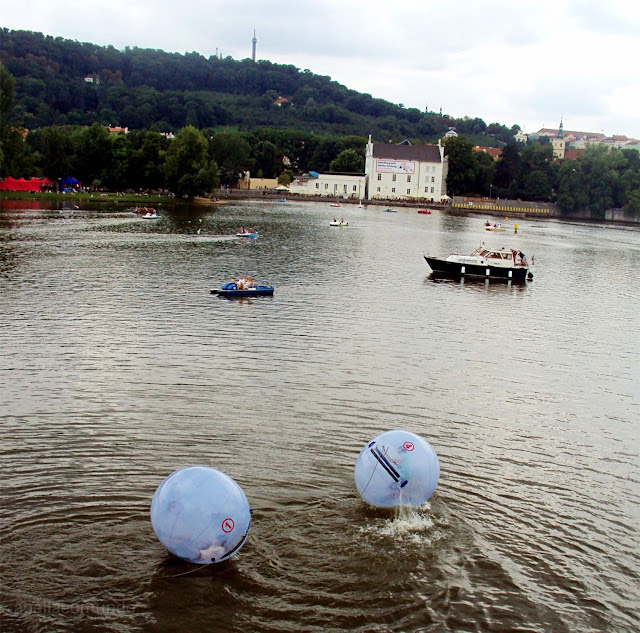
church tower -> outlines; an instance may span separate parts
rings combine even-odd
[[[556,137],[552,139],[552,143],[554,152],[554,157],[560,159],[564,159],[565,155],[566,147],[566,142],[564,138],[563,124],[563,120],[561,116],[561,119],[557,135]]]
[[[257,43],[256,32],[254,28],[254,35],[252,39],[252,59],[255,63],[256,59],[256,47]]]

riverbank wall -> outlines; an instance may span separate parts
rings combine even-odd
[[[475,198],[457,196],[452,199],[451,208],[466,212],[479,214],[521,217],[553,218],[568,221],[593,222],[608,222],[633,226],[640,226],[640,217],[627,214],[622,208],[616,208],[608,209],[602,218],[594,218],[590,210],[584,209],[568,213],[562,212],[557,204],[530,202],[518,200]]]

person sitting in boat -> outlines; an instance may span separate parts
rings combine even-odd
[[[245,233],[245,230],[243,226],[240,226],[237,232],[240,234],[241,233]]]
[[[491,224],[489,220],[488,219],[485,223],[485,226],[491,226]]]
[[[520,262],[522,266],[527,266],[527,262],[526,257],[524,253],[520,251],[519,254],[520,258]]]
[[[337,220],[334,216],[333,223],[337,223]]]
[[[249,227],[246,232],[250,234],[254,233],[254,229],[253,227]]]
[[[243,274],[238,280],[236,283],[238,290],[244,290],[246,287],[246,280]]]
[[[341,218],[341,219],[340,223],[343,224],[344,224],[344,218]]]

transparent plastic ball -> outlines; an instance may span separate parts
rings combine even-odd
[[[400,430],[392,430],[381,434],[369,442],[362,450],[355,464],[355,483],[361,497],[366,503],[378,507],[389,507],[405,505],[420,506],[428,500],[436,489],[440,472],[438,457],[432,446],[421,437],[411,432]]]
[[[186,561],[199,564],[216,563],[227,559],[238,552],[246,540],[251,522],[251,510],[243,490],[233,479],[218,470],[204,466],[190,466],[174,472],[159,485],[152,500],[150,514],[153,528],[160,542],[174,555]]]

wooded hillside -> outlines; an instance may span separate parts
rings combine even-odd
[[[247,131],[258,127],[285,128],[334,135],[372,135],[378,139],[398,141],[406,138],[423,142],[434,142],[451,127],[477,144],[500,146],[513,139],[514,130],[496,123],[488,125],[480,118],[455,119],[442,114],[404,107],[351,90],[327,77],[291,66],[262,61],[207,58],[197,53],[180,54],[134,47],[119,51],[112,46],[104,47],[31,32],[2,29],[0,33],[0,61],[16,80],[16,100],[13,117],[29,129],[55,125],[90,125],[95,122],[104,125],[175,132],[188,124],[200,129],[226,127]],[[287,99],[280,106],[274,103],[279,97]],[[431,99],[438,101],[440,95],[434,94]]]

